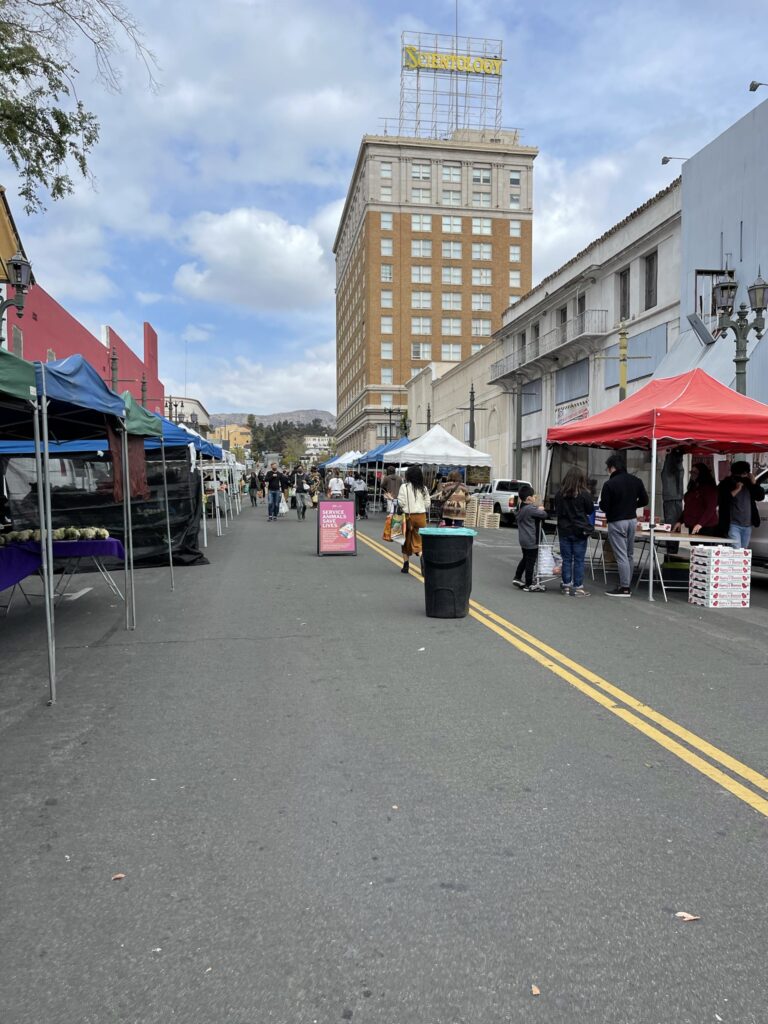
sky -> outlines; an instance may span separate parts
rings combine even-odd
[[[396,118],[399,107],[400,33],[404,30],[453,32],[455,0],[381,4],[370,0],[205,0],[126,0],[157,59],[156,88],[150,88],[145,69],[127,48],[119,57],[123,88],[109,93],[98,83],[87,47],[78,48],[79,96],[101,119],[101,139],[91,159],[92,181],[78,180],[75,195],[47,204],[45,213],[27,217],[15,197],[16,177],[0,154],[0,174],[39,283],[95,334],[108,323],[139,353],[143,320],[151,321],[160,338],[160,373],[168,392],[199,397],[210,412],[237,411],[263,414],[299,408],[336,409],[333,239],[362,135],[381,131],[381,118]],[[768,95],[768,89],[748,93],[750,79],[768,80],[763,0],[733,0],[724,18],[720,0],[649,0],[645,2],[458,0],[459,34],[503,39],[503,125],[520,129],[522,143],[540,148],[534,167],[534,283],[668,184],[679,172],[679,162],[661,166],[661,155],[690,156]]]

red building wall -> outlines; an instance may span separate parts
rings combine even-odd
[[[6,333],[10,350],[30,361],[49,361],[80,353],[94,367],[105,382],[111,386],[111,350],[115,348],[118,358],[118,392],[128,390],[140,402],[142,397],[142,375],[146,374],[147,409],[163,414],[164,408],[164,387],[158,376],[158,340],[156,332],[148,322],[143,325],[144,356],[143,360],[129,347],[111,327],[106,328],[108,346],[101,342],[42,288],[35,284],[27,294],[23,318],[19,320],[13,307],[7,314]],[[13,331],[14,324],[21,335]]]

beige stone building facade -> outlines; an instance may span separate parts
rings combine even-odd
[[[364,451],[400,434],[400,422],[408,406],[406,383],[433,362],[448,364],[448,369],[482,352],[501,325],[503,311],[530,289],[532,268],[533,164],[537,149],[520,145],[517,132],[458,131],[449,140],[375,135],[363,138],[334,246],[336,259],[338,447]]]

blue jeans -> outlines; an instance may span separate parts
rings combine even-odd
[[[748,527],[731,524],[728,530],[728,538],[737,542],[741,548],[748,548],[750,543],[752,527]]]
[[[279,490],[274,491],[270,490],[268,493],[268,518],[278,518],[280,503],[282,496],[282,492]]]
[[[563,560],[562,567],[562,584],[577,587],[582,587],[584,579],[584,567],[588,538],[584,537],[560,536],[559,540],[560,546],[560,552]]]

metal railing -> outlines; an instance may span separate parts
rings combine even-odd
[[[574,340],[603,335],[607,332],[607,310],[590,309],[586,310],[564,323],[557,326],[537,339],[530,339],[526,345],[493,364],[490,370],[490,382],[500,379],[512,373],[527,363],[552,352]]]

